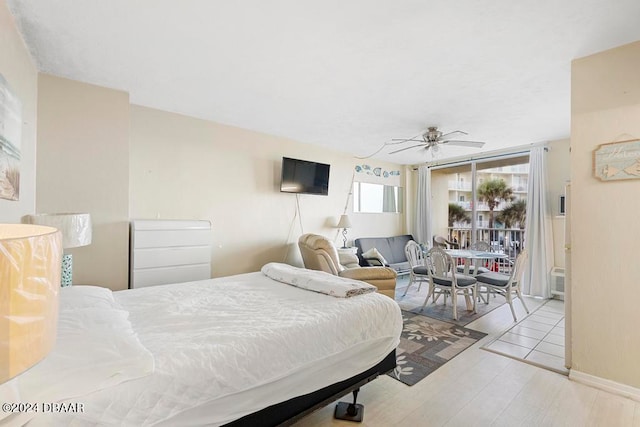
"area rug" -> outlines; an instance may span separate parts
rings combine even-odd
[[[465,298],[462,296],[457,297],[457,304],[458,320],[453,320],[453,312],[451,304],[451,299],[447,297],[447,303],[445,307],[443,295],[439,297],[435,304],[430,301],[421,312],[421,309],[427,294],[426,285],[422,285],[420,292],[414,284],[404,297],[401,296],[404,288],[399,289],[395,299],[403,310],[456,324],[460,326],[464,326],[503,305],[507,302],[504,297],[491,295],[489,299],[489,305],[480,300],[476,306],[477,313],[474,314],[466,308]],[[483,297],[486,297],[485,292],[483,292]]]
[[[461,326],[420,315],[404,311],[402,312],[404,325],[397,351],[397,367],[387,375],[408,385],[414,385],[431,373],[488,334],[469,329]]]
[[[428,303],[421,312],[421,308],[424,301],[418,306],[408,311],[452,323],[460,326],[464,326],[470,323],[492,311],[506,303],[506,299],[500,296],[496,298],[491,296],[488,304],[481,301],[476,304],[476,312],[475,314],[467,309],[464,297],[458,297],[457,308],[458,320],[453,320],[453,312],[450,298],[447,299],[447,305],[443,304],[444,297],[440,297],[436,303]]]

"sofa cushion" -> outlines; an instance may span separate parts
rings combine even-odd
[[[409,240],[413,240],[412,235],[402,235],[400,236],[368,238],[359,238],[354,241],[356,247],[358,247],[358,255],[361,259],[361,265],[367,265],[362,256],[363,253],[375,247],[383,256],[389,264],[394,264],[407,262],[406,256],[404,252],[404,247]],[[408,266],[405,270],[409,270]]]
[[[406,254],[404,250],[407,243],[411,240],[413,240],[413,237],[409,235],[404,235],[402,236],[395,236],[387,238],[390,249],[392,255],[392,259],[387,258],[390,263],[394,263],[407,262]]]
[[[410,266],[409,262],[401,262],[399,263],[394,263],[388,264],[388,268],[389,267],[393,269],[398,273],[406,273],[410,271]]]

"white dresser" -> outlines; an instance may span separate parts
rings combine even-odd
[[[206,220],[133,220],[130,225],[130,267],[129,288],[136,288],[172,283],[178,283],[211,278],[211,244],[212,240],[211,223]]]

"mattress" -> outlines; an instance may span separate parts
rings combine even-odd
[[[82,403],[82,410],[72,413],[36,414],[28,425],[157,425],[221,425],[269,406],[349,378],[376,365],[398,345],[402,324],[400,309],[393,299],[374,293],[347,298],[338,298],[302,289],[272,280],[259,272],[215,279],[114,292],[113,301],[126,314],[142,348],[153,356],[153,372],[65,400],[70,403]]]

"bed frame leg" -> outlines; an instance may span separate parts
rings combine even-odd
[[[335,409],[334,418],[344,420],[358,422],[362,422],[363,418],[364,410],[364,405],[356,403],[359,390],[359,388],[353,391],[353,403],[343,402],[338,403]]]

